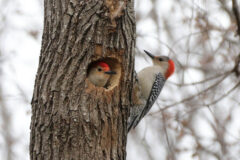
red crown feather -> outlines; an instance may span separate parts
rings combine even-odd
[[[102,67],[104,71],[110,71],[110,68],[108,64],[104,62],[98,62],[98,65]]]
[[[170,77],[174,72],[175,70],[175,66],[174,61],[170,59],[168,62],[169,66],[167,72],[165,74],[166,79]]]

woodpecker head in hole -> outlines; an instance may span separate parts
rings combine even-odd
[[[155,56],[148,52],[149,51],[144,50],[144,51],[152,60],[154,65],[157,65],[161,67],[164,71],[165,75],[164,75],[167,80],[174,72],[175,68],[174,62],[173,60],[166,56]]]
[[[89,71],[88,76],[89,80],[96,86],[101,87],[106,87],[107,84],[112,74],[116,74],[116,72],[112,71],[107,63],[103,62],[97,62],[96,64],[92,65]]]

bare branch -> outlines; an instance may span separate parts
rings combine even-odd
[[[232,0],[232,6],[233,12],[236,20],[237,28],[238,26],[237,32],[240,37],[240,20],[238,6],[236,0]]]

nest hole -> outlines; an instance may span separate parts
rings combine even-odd
[[[121,75],[121,68],[120,64],[118,60],[114,58],[102,58],[89,64],[87,71],[87,77],[90,82],[97,87],[103,87],[108,90],[110,90],[112,89],[119,84],[120,79]],[[102,85],[99,85],[99,83],[95,82],[95,77],[93,81],[91,77],[90,78],[90,73],[93,68],[97,68],[95,67],[100,63],[98,62],[103,62],[109,65],[110,69],[110,70],[115,72],[115,74],[111,74],[106,84],[100,83]],[[101,71],[96,71],[95,75],[96,74],[102,74]],[[101,76],[102,75],[97,75],[97,77]]]

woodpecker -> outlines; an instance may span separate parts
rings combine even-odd
[[[95,86],[107,88],[107,85],[111,76],[112,75],[117,73],[113,71],[112,71],[107,63],[100,61],[102,62],[97,62],[97,63],[92,65],[89,71],[88,76],[89,79]]]
[[[137,93],[134,93],[135,97],[138,96],[138,101],[135,100],[134,105],[130,110],[130,115],[128,119],[128,132],[132,129],[130,128],[135,128],[141,120],[149,111],[154,103],[157,99],[164,85],[166,80],[174,73],[175,67],[173,60],[166,56],[155,56],[150,53],[149,52],[144,50],[145,53],[151,58],[153,62],[153,66],[147,67],[141,70],[137,75],[137,85],[135,85],[133,90],[137,92],[140,90],[140,95]]]

